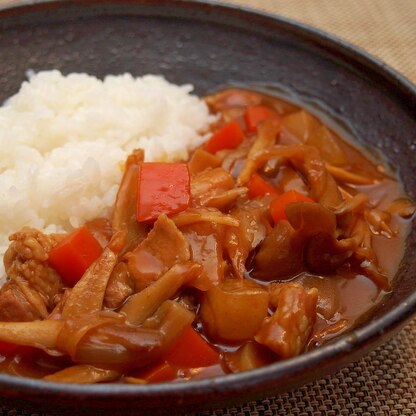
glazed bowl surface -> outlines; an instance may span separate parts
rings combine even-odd
[[[16,1],[13,6],[0,8],[0,102],[17,92],[28,70],[60,69],[63,73],[84,72],[101,77],[128,72],[136,76],[152,73],[164,75],[169,81],[179,84],[192,83],[200,96],[229,85],[255,86],[275,90],[315,108],[318,113],[325,114],[357,138],[362,146],[381,153],[389,165],[396,169],[407,193],[414,199],[416,191],[416,89],[412,84],[380,62],[348,44],[300,24],[274,16],[211,2],[179,0],[77,0],[73,1]],[[249,372],[191,382],[148,385],[105,384],[84,386],[51,383],[0,375],[0,393],[3,403],[39,413],[62,414],[82,410],[82,414],[102,414],[179,413],[234,404],[286,391],[333,372],[389,339],[404,325],[416,310],[416,224],[414,220],[407,240],[406,251],[399,271],[393,293],[376,311],[354,330],[325,346],[297,357]]]

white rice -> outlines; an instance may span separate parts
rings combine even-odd
[[[49,232],[69,231],[98,216],[108,216],[121,178],[123,162],[133,148],[144,148],[147,161],[168,161],[186,158],[189,150],[201,144],[212,119],[204,102],[191,94],[192,85],[177,86],[169,83],[162,77],[150,75],[135,78],[129,74],[117,76],[107,76],[103,81],[85,74],[71,74],[65,77],[58,71],[47,71],[29,75],[29,82],[24,82],[18,94],[10,98],[0,109],[0,256],[8,246],[8,236],[24,226],[31,226]],[[5,272],[0,267],[0,278]]]

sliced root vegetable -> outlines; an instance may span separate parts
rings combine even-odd
[[[118,191],[112,216],[112,220],[111,224],[113,233],[124,231],[126,232],[126,237],[125,246],[123,251],[126,252],[132,249],[145,238],[147,231],[146,224],[138,223],[136,219],[137,203],[137,188],[139,168],[144,159],[144,154],[142,150],[135,150],[128,156],[122,180]]]
[[[267,315],[269,299],[269,294],[263,287],[253,281],[242,279],[227,279],[222,284],[213,287],[203,294],[201,305],[201,319],[206,330],[209,336],[217,340],[234,342],[239,341],[243,341],[251,339],[259,329],[264,319]]]
[[[191,208],[171,218],[179,228],[188,225],[200,222],[208,222],[235,227],[239,227],[239,221],[231,215],[224,214],[216,208]]]
[[[330,163],[325,163],[325,166],[328,172],[338,181],[345,183],[359,185],[370,185],[375,183],[375,179],[368,177],[363,176],[349,171],[343,168],[329,164]]]
[[[108,281],[110,277],[117,260],[117,256],[107,247],[101,255],[85,273],[72,290],[62,310],[62,319],[72,319],[79,316],[96,312],[102,309],[103,302]]]
[[[201,206],[216,208],[220,210],[226,210],[236,202],[240,197],[245,197],[248,191],[247,187],[239,187],[225,191],[221,191],[217,193],[200,198],[200,202]]]
[[[63,325],[63,321],[53,320],[43,320],[45,321],[22,322],[0,322],[0,341],[3,341],[17,345],[30,346],[45,349],[52,349],[56,348],[58,335]]]
[[[139,166],[144,161],[144,155],[142,150],[135,150],[127,159],[124,172],[117,195],[112,216],[112,224],[111,224],[113,232],[122,230],[127,227],[131,220],[131,217],[135,215],[136,211],[137,197],[137,186]]]
[[[97,368],[89,365],[77,365],[75,366],[69,367],[50,375],[43,377],[43,380],[52,382],[65,383],[90,384],[94,383],[114,381],[120,377],[120,373],[116,371],[112,370],[104,369]]]
[[[202,271],[202,266],[191,262],[177,263],[156,281],[140,292],[130,297],[120,311],[125,314],[129,323],[137,325],[141,323],[147,318],[152,315],[163,302],[173,296],[177,292],[179,288],[188,283],[200,275]]]
[[[183,234],[178,228],[173,221],[162,213],[156,221],[152,229],[144,240],[131,252],[125,255],[125,260],[127,261],[129,274],[134,278],[134,284],[136,291],[140,291],[159,279],[160,276],[165,273],[176,263],[188,261],[191,256],[189,244]]]

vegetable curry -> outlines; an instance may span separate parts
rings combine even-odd
[[[389,293],[403,252],[406,234],[415,206],[404,194],[398,181],[386,173],[381,164],[373,162],[307,111],[274,97],[243,89],[226,89],[205,98],[211,111],[218,116],[206,143],[194,151],[186,163],[148,163],[140,149],[133,151],[127,159],[111,218],[98,218],[67,235],[47,235],[35,229],[25,228],[10,236],[10,245],[4,257],[7,280],[0,291],[0,371],[9,374],[58,382],[83,383],[120,382],[141,384],[194,379],[248,370],[298,355],[323,344],[351,328]]]

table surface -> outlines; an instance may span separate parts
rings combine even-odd
[[[200,416],[217,415],[256,415],[331,416],[346,415],[375,416],[416,415],[416,320],[413,320],[392,340],[355,363],[351,364],[334,375],[321,379],[290,392],[255,402],[250,402],[238,407],[201,412]],[[416,84],[416,0],[222,0],[223,3],[244,6],[284,16],[310,25],[349,41],[384,61]],[[7,416],[29,415],[28,413],[4,408],[0,406],[0,415]]]

